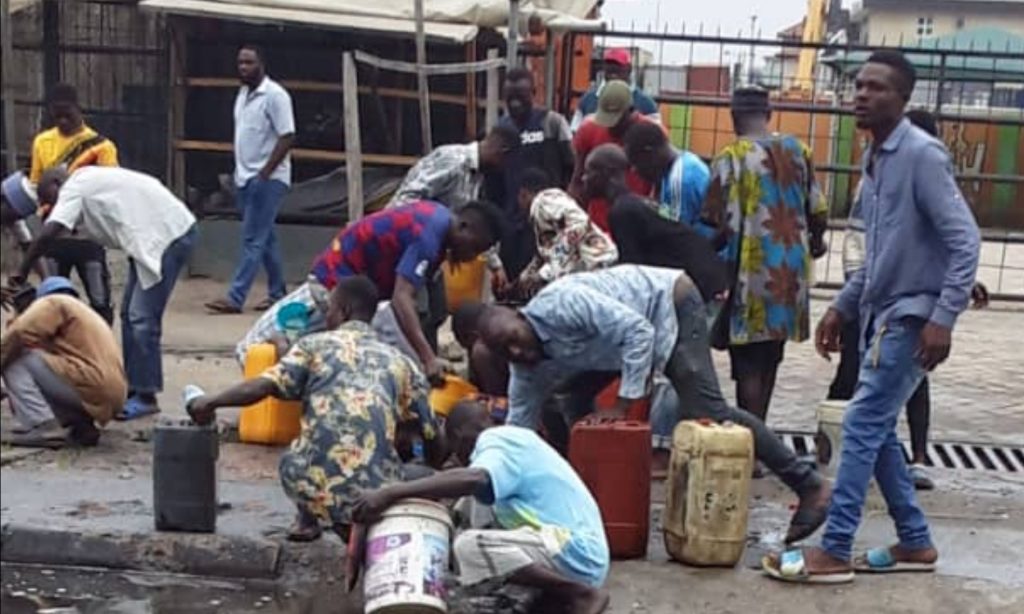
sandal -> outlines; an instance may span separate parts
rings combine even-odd
[[[807,584],[840,584],[852,582],[855,575],[852,569],[841,571],[819,572],[812,572],[807,570],[803,549],[795,549],[782,552],[776,556],[769,555],[762,558],[762,568],[765,574],[774,579],[785,582]]]
[[[130,397],[127,401],[122,409],[114,415],[114,419],[118,421],[128,421],[159,413],[161,411],[158,405],[154,403],[148,403],[143,401],[137,397]]]
[[[15,447],[58,449],[65,447],[68,443],[68,431],[54,420],[48,420],[23,432],[13,434],[3,442]]]
[[[919,464],[911,464],[908,468],[909,474],[916,490],[921,490],[925,491],[934,489],[935,485],[932,479],[927,474],[923,466]]]
[[[854,559],[854,567],[858,572],[883,574],[888,573],[929,573],[935,571],[937,564],[934,562],[898,561],[893,553],[894,547],[872,548]]]
[[[265,298],[253,306],[254,311],[261,312],[266,311],[272,307],[276,304],[277,300],[270,297]]]
[[[207,310],[213,314],[222,315],[240,314],[242,309],[225,299],[217,299],[217,300],[209,302],[204,305]]]

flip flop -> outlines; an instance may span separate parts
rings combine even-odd
[[[224,299],[219,299],[204,304],[204,306],[210,313],[218,315],[226,315],[239,314],[243,311],[240,307],[236,306]]]
[[[772,556],[765,556],[762,560],[762,568],[765,574],[774,579],[785,582],[803,584],[822,584],[829,585],[849,583],[854,580],[855,575],[853,570],[839,572],[813,573],[807,571],[802,548],[780,552],[777,562]]]
[[[146,403],[140,400],[136,397],[130,397],[127,401],[122,409],[114,415],[114,419],[118,421],[128,421],[159,413],[161,411],[158,405],[154,403]]]
[[[278,299],[274,299],[270,297],[267,297],[259,302],[253,306],[254,311],[261,312],[266,311],[272,307],[276,303]]]
[[[857,572],[882,574],[889,573],[927,573],[934,572],[936,568],[935,562],[930,563],[899,561],[893,556],[891,548],[885,547],[883,548],[874,548],[855,558],[854,567]]]
[[[918,464],[913,464],[908,467],[909,474],[916,490],[933,490],[935,487],[933,480],[928,476],[924,467]]]

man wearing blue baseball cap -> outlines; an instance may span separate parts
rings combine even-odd
[[[95,424],[104,425],[125,402],[127,387],[121,355],[115,338],[109,326],[97,313],[79,299],[73,284],[65,277],[54,276],[44,279],[34,292],[34,300],[14,303],[22,309],[4,332],[0,345],[0,364],[3,379],[17,421],[10,443],[14,445],[55,448],[70,443],[83,446],[95,446],[101,433]],[[29,300],[31,289],[23,289],[18,296]]]

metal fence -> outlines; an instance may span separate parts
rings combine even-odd
[[[9,61],[18,66],[14,91],[16,122],[11,128],[16,134],[19,166],[27,167],[33,135],[48,124],[44,106],[46,92],[57,82],[66,82],[77,87],[81,107],[89,124],[117,144],[121,165],[163,177],[166,168],[167,62],[163,18],[157,14],[140,12],[133,0],[82,0],[74,2],[44,0],[12,16],[14,23],[13,56]]]
[[[842,283],[840,253],[841,235],[860,172],[859,159],[867,144],[866,137],[855,129],[852,108],[854,75],[875,47],[856,44],[802,43],[798,37],[771,39],[742,35],[731,36],[686,31],[685,25],[678,31],[609,30],[597,36],[594,47],[625,46],[635,49],[634,79],[658,101],[673,143],[709,159],[734,137],[729,110],[729,93],[736,85],[757,84],[772,90],[774,129],[800,137],[813,148],[818,178],[829,199],[832,253],[818,264],[817,278],[821,286]],[[950,38],[898,46],[918,68],[918,83],[909,107],[928,110],[939,120],[940,136],[949,149],[959,184],[983,229],[985,240],[979,277],[997,296],[1024,300],[1024,46],[1009,39],[1006,44]],[[814,67],[810,74],[798,74],[800,54],[813,53]]]

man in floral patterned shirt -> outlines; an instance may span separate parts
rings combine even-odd
[[[732,115],[737,141],[725,147],[712,164],[712,178],[701,218],[717,230],[721,239],[726,241],[726,257],[733,272],[731,297],[722,317],[729,317],[728,342],[738,404],[762,419],[766,416],[786,340],[801,342],[809,337],[809,289],[812,279],[812,257],[820,257],[826,251],[821,238],[827,218],[827,205],[815,179],[810,149],[791,135],[769,133],[768,126],[771,115],[767,92],[759,88],[743,88],[733,92]]]
[[[618,259],[618,252],[610,237],[595,224],[586,213],[568,193],[556,188],[542,190],[533,198],[528,212],[537,240],[537,254],[520,275],[518,285],[524,297],[530,297],[546,284],[571,273],[600,269],[614,265]]]
[[[202,396],[189,403],[189,414],[199,423],[211,422],[218,407],[249,405],[269,396],[303,402],[300,434],[280,461],[280,476],[285,493],[295,502],[299,512],[288,538],[307,542],[320,537],[322,520],[346,540],[351,522],[351,507],[361,489],[374,489],[404,478],[403,464],[394,444],[400,426],[415,424],[423,438],[427,459],[438,467],[442,459],[444,445],[439,439],[434,415],[426,400],[430,385],[411,359],[379,339],[369,326],[379,301],[375,285],[364,276],[341,278],[331,296],[327,331],[302,337],[280,361],[260,376],[216,394]]]

